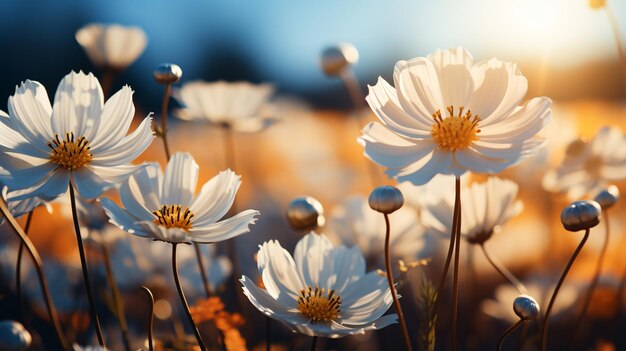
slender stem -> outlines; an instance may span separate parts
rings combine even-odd
[[[18,251],[16,266],[16,271],[15,275],[16,283],[16,291],[18,299],[18,308],[20,317],[23,323],[25,319],[23,312],[23,295],[21,281],[21,272],[23,251],[24,243],[20,240]],[[28,235],[34,212],[34,208],[27,216],[26,223],[24,229],[24,234]]]
[[[35,247],[28,237],[21,228],[8,209],[4,201],[0,200],[0,209],[3,214],[12,227],[31,258],[35,267],[41,288],[43,297],[48,313],[49,318],[52,323],[59,342],[64,350],[70,350],[69,345],[61,328],[58,318],[57,313],[51,298],[46,278],[42,266],[42,261]]]
[[[450,238],[447,256],[444,264],[444,268],[438,284],[437,293],[438,298],[437,301],[439,301],[442,294],[441,294],[446,281],[447,273],[448,273],[452,257],[454,252],[455,244],[456,228],[458,224],[458,220],[460,216],[460,209],[459,205],[460,197],[460,193],[456,193],[455,197],[455,201],[453,215],[453,219]]]
[[[455,186],[455,196],[458,201],[457,220],[456,232],[454,237],[455,243],[454,273],[453,288],[453,300],[452,333],[452,350],[455,351],[457,348],[458,322],[459,287],[459,272],[460,250],[461,227],[462,221],[461,198],[460,181],[460,177],[456,177]]]
[[[317,336],[313,336],[312,340],[311,347],[310,351],[314,351],[316,350],[317,342],[318,337]]]
[[[169,99],[171,91],[171,84],[167,83],[165,86],[164,95],[162,103],[161,123],[161,127],[160,136],[162,139],[167,161],[169,161],[170,157],[170,152],[167,139],[167,125],[168,109]]]
[[[97,313],[89,276],[88,267],[79,226],[76,203],[75,194],[73,184],[70,183],[69,190],[74,227],[77,239],[80,257],[84,283],[87,293],[90,307],[90,311],[92,319],[92,323],[94,324],[100,346],[105,347],[104,339]]]
[[[568,349],[572,349],[571,347],[576,339],[578,331],[588,309],[592,299],[594,290],[597,286],[603,268],[604,260],[608,247],[610,231],[609,225],[608,214],[608,210],[603,210],[602,216],[603,215],[605,226],[605,231],[604,242],[599,255],[594,275],[590,284],[587,290],[583,306],[574,326]]]
[[[626,82],[626,51],[623,45],[623,41],[617,19],[613,10],[606,3],[605,7],[614,36],[615,41],[621,65],[622,65],[621,70],[625,84]]]
[[[172,243],[172,268],[175,282],[178,293],[182,304],[186,314],[194,332],[196,339],[202,351],[206,351],[206,347],[191,314],[186,298],[179,280],[176,256],[177,248],[178,243]]]
[[[542,328],[541,341],[541,351],[545,351],[547,344],[547,335],[548,319],[554,303],[558,294],[559,290],[567,275],[574,261],[584,245],[588,239],[590,230],[586,229],[584,236],[580,243],[572,255],[565,268],[557,284],[549,302],[543,322]]]
[[[118,320],[124,347],[126,351],[131,351],[127,322],[126,320],[123,303],[119,289],[115,279],[114,273],[112,267],[109,249],[105,243],[101,243],[101,247],[104,259],[106,275],[108,283],[112,291],[113,301],[116,311],[116,316]]]
[[[490,263],[496,270],[500,274],[506,279],[513,285],[514,285],[520,294],[527,294],[527,290],[525,286],[503,265],[494,258],[492,258],[486,249],[484,243],[479,245],[480,246],[484,255]]]
[[[499,339],[497,349],[498,351],[502,350],[502,347],[506,338],[522,324],[525,320],[521,319],[520,319],[510,327],[503,333]]]
[[[270,351],[271,347],[271,318],[267,317],[266,318],[266,351]]]
[[[362,111],[365,106],[362,92],[357,78],[352,69],[347,68],[340,72],[339,76],[347,91],[349,95],[354,108],[357,114]]]
[[[142,291],[144,291],[148,299],[149,305],[149,311],[147,327],[149,350],[149,351],[153,351],[153,321],[154,301],[154,297],[150,289],[144,286],[141,286]]]
[[[394,281],[393,276],[391,265],[390,242],[390,224],[389,217],[387,213],[384,214],[386,227],[385,244],[384,249],[386,274],[389,287],[391,291],[396,311],[399,319],[406,348],[407,351],[412,351],[411,343],[402,308],[400,304],[398,299]]]
[[[202,256],[200,245],[194,241],[193,245],[195,250],[197,261],[199,268],[203,285],[205,292],[205,294],[207,298],[211,297],[211,294],[209,286],[208,277],[204,264]]]
[[[107,98],[111,95],[110,94],[112,88],[115,75],[116,72],[112,69],[108,67],[104,67],[103,69],[102,67],[102,86],[101,84],[103,95],[106,99]]]

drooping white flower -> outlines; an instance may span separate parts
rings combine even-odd
[[[70,72],[58,85],[53,107],[49,102],[45,88],[38,82],[27,80],[20,85],[8,101],[9,114],[0,111],[0,159],[3,169],[0,169],[0,178],[12,191],[30,189],[12,199],[19,200],[35,196],[45,200],[51,200],[66,192],[70,181],[82,197],[89,198],[97,197],[106,189],[120,182],[140,167],[129,164],[148,147],[154,138],[151,128],[151,117],[146,117],[135,131],[126,136],[135,112],[132,100],[133,91],[126,85],[105,103],[99,81],[91,74]]]
[[[521,201],[517,199],[518,185],[511,181],[490,176],[485,183],[475,183],[462,189],[461,194],[462,203],[464,204],[461,208],[461,234],[471,243],[482,244],[491,237],[493,233],[522,211],[523,205]],[[452,224],[452,215],[454,208],[454,197],[442,196],[439,201],[435,201],[428,205],[423,207],[422,222],[427,228],[446,236],[450,235]]]
[[[274,120],[267,114],[271,113],[268,101],[274,90],[270,84],[254,84],[247,82],[227,82],[223,81],[211,82],[196,81],[184,84],[180,89],[174,91],[173,96],[185,107],[176,113],[179,118],[190,121],[203,121],[218,125],[222,125],[230,127],[237,131],[248,132],[258,131],[268,126]]]
[[[121,186],[120,193],[123,209],[109,199],[102,197],[101,202],[112,223],[132,234],[174,243],[188,242],[211,243],[222,241],[249,232],[249,226],[255,222],[259,212],[255,210],[245,210],[228,219],[220,220],[229,210],[241,183],[240,177],[230,170],[222,171],[204,185],[196,197],[195,193],[199,169],[198,165],[189,153],[175,153],[167,164],[164,175],[158,164],[152,163],[136,172]]]
[[[327,226],[330,232],[329,236],[333,239],[333,235],[342,243],[347,246],[358,246],[368,262],[380,263],[384,259],[385,223],[383,216],[369,207],[367,198],[363,196],[351,196],[331,212]],[[424,247],[424,242],[423,238],[424,230],[418,219],[417,210],[407,207],[403,207],[389,215],[391,225],[390,250],[393,256],[407,260],[413,260],[417,258]]]
[[[381,78],[375,86],[370,86],[367,101],[382,123],[372,122],[365,127],[359,141],[365,148],[365,155],[375,162],[387,168],[386,174],[400,181],[409,181],[417,185],[425,184],[438,173],[460,175],[468,171],[479,173],[497,173],[535,152],[544,141],[535,135],[549,122],[551,100],[545,97],[534,98],[523,105],[519,105],[527,90],[527,81],[515,64],[494,59],[474,64],[471,56],[463,47],[436,52],[430,55],[396,63],[394,71],[394,88]]]
[[[489,299],[482,302],[481,309],[484,313],[492,317],[503,321],[509,324],[516,322],[520,318],[513,312],[513,302],[520,294],[516,287],[508,283],[496,287],[494,299]],[[523,282],[528,291],[527,294],[531,296],[539,302],[540,308],[546,308],[554,288],[553,282],[547,279],[533,279]],[[566,311],[574,305],[578,297],[578,290],[576,286],[572,284],[565,284],[561,289],[553,307],[552,315],[556,316]]]
[[[558,168],[547,172],[543,180],[543,187],[553,192],[566,192],[570,199],[578,199],[586,195],[592,195],[613,182],[622,180],[626,178],[626,136],[619,128],[607,126],[599,130],[597,134],[589,141],[578,139],[571,142],[567,148],[564,160]]]
[[[77,31],[75,37],[78,43],[82,46],[92,63],[100,67],[104,67],[118,70],[122,70],[134,62],[143,52],[147,43],[147,38],[145,33],[140,27],[128,27],[115,24],[108,25],[98,24],[91,24],[82,28]]]
[[[335,338],[351,334],[361,334],[368,330],[381,329],[395,322],[398,317],[394,314],[383,316],[393,302],[390,289],[385,278],[375,272],[365,273],[365,260],[357,247],[333,246],[329,240],[323,235],[312,232],[303,237],[296,246],[293,257],[275,240],[269,241],[261,245],[257,256],[258,266],[265,289],[258,288],[248,276],[242,276],[241,281],[244,293],[258,310],[267,316],[279,320],[293,330],[304,334]]]

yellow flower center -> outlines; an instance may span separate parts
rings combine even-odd
[[[192,228],[191,220],[195,215],[187,208],[182,209],[182,205],[163,205],[160,209],[152,212],[157,218],[153,221],[157,224],[163,225],[168,228],[174,227],[183,229],[187,231]]]
[[[313,323],[320,321],[326,322],[335,320],[339,317],[341,301],[341,297],[331,290],[326,294],[326,289],[320,289],[317,285],[314,290],[310,285],[308,288],[301,290],[300,295],[298,298],[298,310],[308,318]]]
[[[50,142],[46,143],[51,150],[50,157],[51,161],[60,165],[69,170],[79,169],[87,164],[92,160],[93,156],[90,151],[89,143],[84,136],[77,137],[76,139],[73,132],[67,132],[64,139],[62,141],[56,133],[54,139]]]
[[[439,109],[432,115],[435,122],[432,124],[431,135],[440,148],[452,152],[465,149],[470,146],[473,141],[478,140],[477,134],[481,131],[477,128],[480,117],[477,115],[473,115],[469,109],[464,115],[464,107],[460,106],[458,115],[454,116],[454,106],[448,106],[447,110],[450,116],[443,118]]]

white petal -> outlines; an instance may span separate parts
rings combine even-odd
[[[55,171],[59,166],[51,162],[47,162],[40,165],[29,167],[12,169],[8,169],[8,172],[4,172],[0,173],[0,180],[12,190],[18,190],[32,187],[40,183],[45,179],[49,177],[51,173]],[[5,157],[0,157],[4,161]]]
[[[439,50],[427,57],[432,62],[437,74],[442,100],[444,106],[467,106],[474,91],[474,81],[470,72],[472,58],[468,51],[462,47],[448,49],[443,51]]]
[[[364,257],[357,246],[350,247],[340,246],[332,250],[331,254],[333,258],[331,267],[323,267],[329,271],[327,281],[321,283],[329,289],[333,289],[341,292],[349,285],[353,283],[365,275],[365,270],[366,266]]]
[[[100,177],[108,182],[113,184],[117,184],[121,183],[127,179],[130,175],[146,166],[145,164],[139,165],[126,164],[124,165],[113,166],[105,167],[89,165],[91,166],[87,166]]]
[[[0,149],[14,154],[22,154],[39,158],[48,158],[50,154],[50,149],[44,150],[28,141],[26,138],[14,129],[9,117],[3,114],[5,113],[0,110]]]
[[[551,111],[550,109],[552,101],[544,96],[537,98],[533,98],[516,111],[509,116],[500,120],[498,123],[484,127],[480,124],[481,131],[480,139],[485,141],[492,142],[508,143],[521,142],[534,136],[545,127],[551,119]]]
[[[458,150],[455,155],[461,165],[475,173],[498,173],[510,166],[519,161],[521,157],[514,157],[507,159],[501,159],[491,158],[480,154],[470,148],[471,149]]]
[[[76,137],[83,136],[88,137],[98,126],[103,104],[103,92],[97,79],[90,73],[88,74],[71,72],[63,78],[58,87],[55,96],[52,114],[52,131],[62,137],[69,132],[74,132]]]
[[[332,264],[327,261],[334,259],[330,254],[333,248],[332,243],[323,235],[312,232],[299,239],[294,251],[294,260],[299,274],[304,280],[308,286],[314,287],[319,284],[324,288],[330,288],[330,286],[323,285],[327,280],[331,272]]]
[[[105,190],[113,185],[100,177],[86,166],[72,172],[72,184],[76,186],[76,189],[80,196],[86,199],[92,199],[102,194]]]
[[[180,152],[174,154],[167,164],[161,194],[164,204],[179,204],[186,208],[191,205],[197,182],[199,167],[191,155],[192,154]]]
[[[360,144],[364,146],[364,154],[373,161],[383,166],[391,168],[404,168],[419,161],[432,152],[435,148],[435,144],[431,140],[413,141],[408,141],[395,134],[384,126],[373,121],[362,129],[363,134],[358,140]]]
[[[152,221],[141,221],[136,224],[142,228],[144,232],[148,233],[154,238],[163,241],[173,243],[190,243],[190,238],[187,232],[180,228],[174,227],[168,228],[162,225],[156,223]]]
[[[256,222],[256,218],[260,213],[255,210],[246,210],[232,217],[215,223],[209,224],[199,227],[194,226],[190,230],[189,234],[193,241],[201,243],[213,243],[223,241],[249,232],[249,226]]]
[[[154,135],[151,128],[152,117],[146,117],[135,131],[125,137],[121,140],[117,144],[106,149],[101,148],[91,149],[93,155],[92,164],[98,166],[113,166],[122,165],[131,162],[135,159],[149,147],[154,138]]]
[[[200,226],[214,223],[224,216],[230,209],[235,199],[235,197],[241,183],[241,177],[229,169],[221,172],[203,185],[201,190],[190,207],[190,209],[196,216],[194,224]]]
[[[41,149],[44,152],[48,152],[46,144],[52,140],[53,134],[50,121],[51,109],[46,90],[40,83],[27,80],[16,88],[14,95],[10,96],[8,100],[8,108],[12,127],[37,148]]]
[[[150,220],[155,218],[152,212],[158,209],[162,206],[159,195],[159,187],[161,174],[159,165],[155,163],[151,163],[133,174],[127,181],[123,183],[120,189],[120,197],[123,204],[126,209],[135,216],[143,220]]]
[[[398,99],[403,109],[413,116],[420,116],[425,119],[429,119],[433,113],[439,110],[444,111],[444,106],[436,70],[431,61],[427,59],[419,57],[408,61],[401,61],[397,62],[394,68],[394,85],[396,89]]]
[[[22,200],[32,196],[36,196],[46,200],[51,200],[56,198],[67,191],[70,179],[70,172],[62,168],[57,168],[57,169],[49,173],[49,175],[40,182],[29,188],[32,192],[21,194],[13,199],[18,200]]]
[[[272,240],[264,243],[259,248],[257,259],[258,269],[261,274],[264,285],[269,294],[281,304],[287,306],[292,305],[297,306],[297,298],[301,290],[306,287],[305,283],[302,278],[298,274],[294,260],[288,252],[276,241]]]
[[[96,135],[91,137],[93,139],[87,139],[91,142],[92,149],[107,148],[111,147],[119,143],[122,138],[126,135],[129,129],[135,113],[135,108],[133,102],[133,92],[131,88],[126,85],[107,100],[102,110],[99,124]]]
[[[259,311],[267,316],[280,320],[291,320],[294,314],[299,314],[296,309],[294,312],[294,307],[289,308],[279,303],[266,291],[259,289],[247,276],[243,276],[240,280],[244,294],[247,296],[250,301]]]
[[[121,208],[111,200],[107,198],[100,198],[100,202],[107,215],[110,219],[111,223],[128,232],[132,234],[137,235],[143,237],[151,237],[150,233],[148,232],[142,227],[138,225],[138,218],[133,216],[125,210]]]
[[[398,99],[395,89],[388,84],[385,80],[379,77],[377,84],[374,86],[369,86],[369,93],[366,99],[372,110],[387,127],[396,132],[408,138],[422,139],[426,137],[430,136],[430,130],[434,120],[425,118],[421,115],[413,116],[404,111]]]
[[[450,168],[452,164],[452,153],[444,151],[435,150],[435,151],[425,157],[418,162],[403,169],[397,170],[387,170],[385,173],[396,178],[399,182],[408,181],[415,185],[423,185],[430,181],[434,176],[440,173],[446,174],[450,174],[451,172]],[[462,174],[454,174],[459,176]]]

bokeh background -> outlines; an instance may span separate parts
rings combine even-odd
[[[584,0],[375,1],[319,1],[311,2],[257,1],[56,1],[4,1],[0,3],[0,64],[4,68],[0,80],[0,109],[6,110],[6,99],[25,78],[40,81],[52,96],[60,79],[71,70],[100,72],[92,65],[74,37],[76,30],[89,23],[115,23],[142,27],[148,37],[147,49],[137,61],[115,77],[114,92],[126,83],[134,89],[138,119],[154,111],[159,118],[163,88],[152,81],[151,72],[163,61],[179,64],[184,72],[180,85],[193,80],[242,80],[274,84],[276,116],[281,120],[260,134],[235,134],[236,167],[244,181],[236,202],[240,208],[257,208],[263,215],[249,234],[237,239],[237,271],[255,275],[254,255],[257,245],[268,239],[279,239],[290,252],[301,235],[288,226],[283,214],[291,198],[311,194],[321,201],[329,213],[349,195],[367,195],[373,187],[362,148],[355,142],[362,124],[376,118],[365,110],[357,122],[350,99],[340,80],[323,75],[319,60],[322,49],[340,42],[350,42],[359,50],[360,60],[353,68],[363,91],[380,76],[390,79],[395,61],[426,55],[436,49],[463,45],[478,60],[494,57],[518,63],[529,82],[528,97],[544,95],[554,98],[554,122],[543,134],[549,137],[549,149],[535,159],[507,171],[502,176],[519,182],[526,210],[489,243],[491,251],[521,278],[543,277],[551,287],[580,237],[563,233],[558,216],[568,201],[564,196],[550,195],[540,186],[544,171],[559,164],[566,144],[578,136],[590,138],[604,125],[626,126],[626,85],[607,11],[592,9]],[[32,229],[33,240],[44,256],[51,280],[62,285],[53,292],[56,304],[70,307],[81,288],[75,239],[69,218],[62,215],[63,204],[55,203],[53,215],[42,212]],[[462,331],[469,350],[493,349],[499,332],[507,328],[509,323],[491,319],[479,309],[481,300],[492,298],[502,280],[476,251],[474,273],[464,272],[464,301]],[[229,165],[224,157],[223,130],[206,125],[189,124],[170,119],[172,151],[190,151],[201,166],[200,185]],[[350,338],[321,344],[331,349],[392,349],[400,346],[399,330],[390,328],[367,338]],[[615,215],[611,223],[616,236],[602,280],[610,288],[621,277],[624,265],[623,216]],[[572,271],[572,281],[582,287],[592,274],[601,241],[596,236]],[[603,348],[608,337],[598,330],[611,321],[610,301],[605,305],[592,306],[593,321],[602,321],[585,332],[593,336],[584,347]],[[0,295],[0,318],[15,318],[10,272],[11,256],[6,253]],[[134,321],[133,334],[142,338],[142,297],[131,284],[123,290],[126,301],[135,308],[128,318]],[[437,280],[443,257],[444,240],[429,238],[423,256],[434,259],[425,271]],[[252,321],[244,332],[250,348],[263,345],[263,331],[253,323],[261,315],[249,309],[244,315]],[[80,343],[95,340],[79,333],[89,330],[86,317],[63,312],[64,323],[78,332]],[[285,350],[293,339],[297,349],[307,349],[308,338],[296,338],[284,328],[275,327],[276,342]],[[622,37],[626,37],[626,1],[609,1]],[[178,303],[168,284],[152,282],[164,301],[169,300],[176,316]],[[161,142],[157,140],[138,161],[164,161]],[[138,266],[118,251],[122,278]],[[163,335],[172,330],[167,313],[159,323]],[[73,279],[76,295],[69,294],[62,278]],[[109,311],[107,332],[115,339],[114,319]],[[191,277],[187,287],[192,298],[200,295]],[[13,237],[4,229],[0,232],[6,245],[13,244]],[[567,328],[558,324],[553,330],[565,340]],[[407,318],[416,323],[420,314],[411,308]],[[405,284],[403,294],[412,299],[412,284]],[[100,265],[102,257],[92,251],[92,265]],[[612,341],[607,344],[619,350],[625,340]],[[441,317],[445,326],[449,314],[445,306]],[[52,336],[39,326],[43,341]],[[39,322],[43,319],[41,310],[33,306]],[[94,278],[105,285],[102,270]],[[620,205],[614,212],[624,214],[625,207]],[[39,293],[34,287],[33,305]]]

